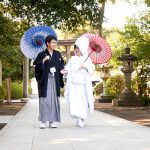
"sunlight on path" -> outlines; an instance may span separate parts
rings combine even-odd
[[[32,78],[31,81],[32,94],[38,94],[37,83],[35,78]]]

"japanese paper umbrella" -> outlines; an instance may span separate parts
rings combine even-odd
[[[21,50],[24,55],[29,58],[34,60],[37,57],[38,53],[44,50],[45,50],[46,46],[45,43],[45,39],[48,35],[52,35],[56,37],[57,39],[57,36],[55,32],[51,27],[43,25],[39,25],[41,26],[36,26],[31,28],[25,32],[21,39],[20,44]]]
[[[101,37],[99,35],[87,33],[88,34],[84,34],[81,36],[86,37],[89,39],[89,46],[88,53],[89,53],[88,57],[90,57],[93,63],[97,64],[101,64],[106,63],[110,60],[112,54],[111,49],[108,43]]]

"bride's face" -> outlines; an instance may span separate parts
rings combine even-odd
[[[77,46],[74,50],[76,55],[78,56],[82,56],[82,54],[79,48]]]

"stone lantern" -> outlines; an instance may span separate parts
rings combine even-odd
[[[118,106],[138,106],[142,105],[142,101],[140,101],[137,95],[132,91],[131,84],[131,75],[134,70],[133,66],[133,62],[138,59],[136,58],[138,57],[133,56],[135,55],[130,54],[130,48],[125,48],[125,54],[118,58],[119,60],[123,62],[123,64],[121,70],[124,73],[125,77],[125,89],[123,90],[119,96],[118,102]]]
[[[102,80],[103,78],[103,92],[100,99],[99,98],[99,102],[104,103],[111,103],[112,101],[111,97],[110,96],[106,94],[106,87],[107,89],[106,84],[107,80],[110,78],[111,74],[110,73],[110,68],[111,70],[112,66],[108,64],[103,64],[100,68],[100,73],[101,71],[100,76]]]

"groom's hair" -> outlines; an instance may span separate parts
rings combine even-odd
[[[56,36],[50,35],[45,38],[45,43],[47,47],[47,42],[50,43],[52,39],[53,40],[57,41],[57,40]]]

